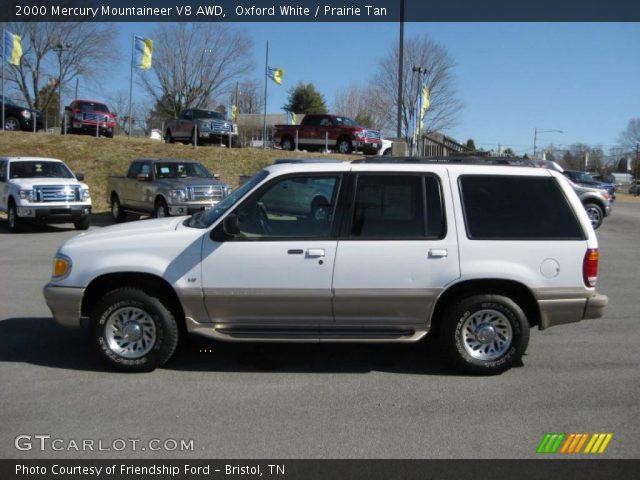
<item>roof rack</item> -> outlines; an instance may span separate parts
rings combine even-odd
[[[275,159],[272,164],[275,165],[281,164],[296,163],[341,163],[342,161],[337,159],[325,158],[282,158],[278,159]]]
[[[530,159],[522,157],[489,157],[485,156],[455,155],[450,156],[432,157],[391,157],[387,156],[379,157],[370,157],[354,160],[350,163],[386,164],[389,163],[398,164],[402,163],[413,164],[462,164],[485,165],[501,165],[520,166],[535,167],[535,164]]]

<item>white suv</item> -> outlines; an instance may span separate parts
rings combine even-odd
[[[435,331],[454,362],[468,372],[496,374],[518,363],[527,347],[530,327],[543,328],[602,316],[608,298],[595,292],[598,262],[598,242],[581,202],[560,173],[527,167],[416,162],[399,159],[370,159],[361,163],[298,163],[274,165],[264,169],[212,209],[187,217],[149,220],[95,230],[67,241],[55,255],[53,276],[43,293],[58,323],[75,327],[88,322],[92,340],[100,353],[113,367],[133,371],[150,370],[168,361],[177,346],[179,328],[215,339],[231,341],[374,342],[414,342]],[[299,209],[300,198],[289,199],[294,209],[268,201],[278,189],[290,188],[293,183],[309,203],[318,198],[307,191],[322,191],[323,203]]]

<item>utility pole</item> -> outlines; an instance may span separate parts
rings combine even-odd
[[[63,44],[62,42],[58,42],[58,44],[52,49],[57,53],[59,64],[58,92],[59,94],[59,114],[58,118],[61,119],[64,111],[63,109],[62,96],[62,53],[71,49],[73,45],[69,43]],[[66,134],[66,130],[65,128],[64,134]],[[63,128],[62,125],[61,123],[61,128]]]
[[[402,117],[403,95],[403,74],[404,40],[404,0],[400,0],[400,16],[399,51],[398,80],[398,100],[397,123],[397,138],[400,139],[402,135]]]

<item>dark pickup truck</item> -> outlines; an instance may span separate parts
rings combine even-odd
[[[11,131],[16,131],[20,130],[27,131],[33,131],[34,129],[33,120],[35,115],[36,123],[36,130],[43,129],[42,115],[40,111],[30,109],[26,107],[19,105],[9,98],[4,95],[4,130]],[[0,102],[3,100],[0,97]]]
[[[350,153],[355,149],[368,154],[377,154],[382,146],[381,135],[379,131],[368,129],[360,125],[352,119],[344,116],[328,114],[306,114],[299,126],[293,125],[274,125],[274,144],[279,144],[283,150],[294,150],[296,146],[306,148],[317,148],[321,149],[328,148],[344,154]]]

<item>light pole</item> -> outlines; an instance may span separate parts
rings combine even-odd
[[[58,57],[59,65],[58,89],[59,99],[59,119],[61,119],[63,114],[62,93],[62,53],[71,49],[73,45],[70,43],[66,43],[58,42],[53,49],[56,53]],[[66,134],[66,130],[65,128],[64,134]],[[61,127],[62,129],[62,122]]]
[[[413,157],[414,151],[413,145],[415,145],[415,153],[418,153],[419,149],[419,136],[421,132],[420,125],[420,120],[422,101],[421,102],[423,75],[427,75],[427,67],[413,66],[412,69],[412,73],[417,75],[416,96],[411,111],[416,113],[410,117],[415,118],[415,128],[413,132],[409,132],[414,140],[412,143],[412,150],[411,154]]]
[[[557,129],[540,129],[536,127],[535,129],[534,127],[534,140],[533,157],[534,161],[536,157],[537,137],[538,133],[553,133],[551,132],[560,133],[565,133],[561,130]]]

